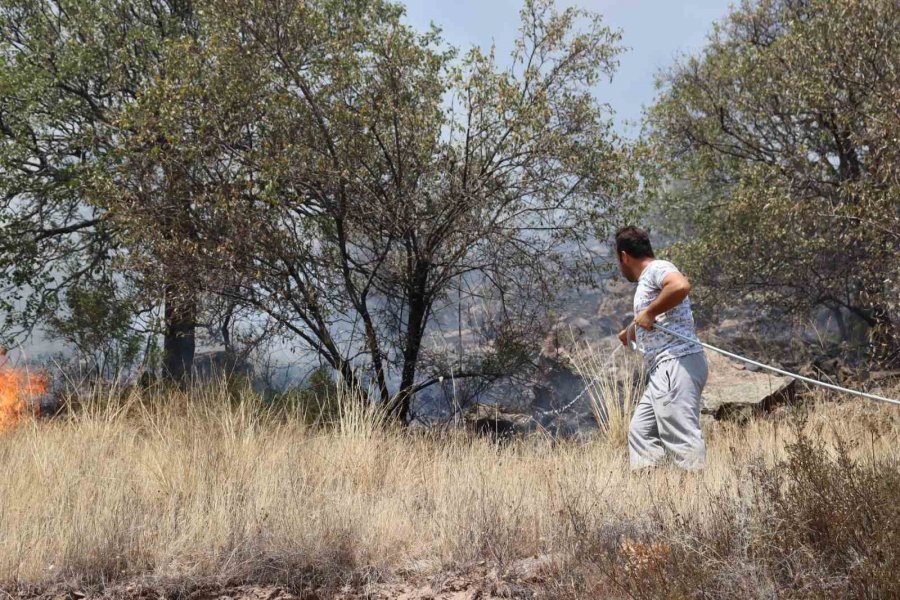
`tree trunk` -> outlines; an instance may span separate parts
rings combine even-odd
[[[166,293],[164,310],[165,322],[163,357],[163,379],[183,385],[190,379],[195,349],[195,336],[197,305],[195,297],[191,294],[179,294],[170,288]]]
[[[429,311],[429,301],[425,292],[428,274],[428,263],[420,262],[417,266],[415,274],[408,297],[409,312],[403,366],[401,377],[400,388],[389,413],[395,416],[400,423],[406,425],[413,396],[412,391],[414,387],[418,359]]]

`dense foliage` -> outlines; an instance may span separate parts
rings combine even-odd
[[[615,71],[619,36],[593,14],[575,9],[558,11],[550,0],[527,0],[513,54],[506,62],[475,47],[462,55],[434,30],[420,33],[404,23],[402,6],[384,0],[285,2],[241,0],[86,2],[7,0],[4,5],[2,90],[4,229],[0,243],[0,285],[27,297],[6,301],[7,331],[51,320],[84,280],[102,279],[112,296],[142,312],[162,311],[167,372],[178,378],[189,372],[195,329],[214,312],[233,324],[236,313],[261,316],[274,333],[292,339],[362,391],[370,388],[403,421],[414,393],[447,377],[493,378],[527,366],[549,324],[549,311],[559,291],[593,278],[593,256],[586,246],[620,219],[633,188],[623,144],[614,135],[608,108],[595,97],[592,86]],[[440,309],[452,304],[470,345],[465,354],[425,341]]]
[[[867,347],[867,357],[889,363],[900,361],[900,144],[900,4],[891,0],[766,0],[742,3],[712,33],[708,44],[701,54],[683,60],[661,77],[662,96],[649,112],[648,182],[682,238],[679,256],[702,285],[697,288],[707,306],[753,302],[803,318],[820,309],[831,310],[845,337]]]

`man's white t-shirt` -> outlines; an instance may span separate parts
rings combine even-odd
[[[697,343],[689,343],[657,330],[648,331],[636,325],[636,339],[639,349],[642,353],[648,371],[652,370],[661,361],[702,351],[702,347]],[[634,315],[639,314],[657,298],[662,288],[662,281],[668,274],[680,271],[670,262],[657,259],[648,264],[639,277],[633,304]],[[690,300],[686,297],[681,303],[655,318],[658,323],[686,337],[697,340],[695,332]]]

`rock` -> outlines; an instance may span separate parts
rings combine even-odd
[[[489,437],[495,441],[505,441],[511,439],[518,430],[516,422],[506,419],[486,417],[475,420],[471,422],[471,426],[476,433],[481,436]]]
[[[869,374],[869,379],[873,381],[896,380],[900,380],[900,370],[882,370],[878,371],[871,371]]]
[[[480,436],[489,437],[494,441],[503,442],[508,441],[518,434],[534,428],[530,416],[526,414],[504,411],[497,405],[486,405],[478,404],[465,415],[466,426]]]
[[[742,420],[756,414],[770,411],[779,404],[792,401],[795,391],[795,379],[788,377],[781,377],[760,369],[754,372],[744,368],[742,364],[712,351],[705,351],[709,364],[709,376],[703,394],[704,407],[703,412],[714,415],[718,419],[736,418]]]
[[[541,411],[547,411],[558,410],[564,407],[584,389],[584,384],[581,378],[568,367],[560,362],[545,359],[546,366],[543,380],[540,384],[533,386],[531,408]]]

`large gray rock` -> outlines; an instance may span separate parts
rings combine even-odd
[[[717,419],[728,418],[744,419],[756,413],[768,412],[777,405],[793,399],[795,379],[788,377],[782,377],[763,370],[751,371],[742,364],[715,352],[706,350],[709,366],[709,377],[703,393],[703,412],[714,415]]]

